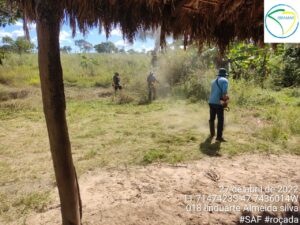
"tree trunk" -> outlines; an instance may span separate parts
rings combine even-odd
[[[152,53],[152,55],[151,64],[153,68],[157,67],[158,63],[158,54],[160,49],[160,45],[161,31],[161,26],[160,26],[155,30],[154,34],[155,44],[154,49]]]
[[[63,11],[60,6],[60,1],[46,0],[36,0],[37,29],[38,41],[38,57],[42,94],[43,104],[49,139],[56,180],[60,197],[62,218],[63,225],[81,225],[81,204],[75,169],[73,163],[66,119],[65,110],[66,109],[65,100],[62,69],[60,60],[59,41],[60,24],[63,16]]]

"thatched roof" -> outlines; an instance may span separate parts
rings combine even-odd
[[[75,34],[77,25],[80,31],[84,33],[90,28],[95,27],[104,28],[108,36],[113,27],[120,26],[124,37],[131,42],[140,30],[154,29],[161,25],[161,41],[164,43],[166,35],[173,35],[175,39],[176,37],[185,36],[185,45],[192,41],[196,41],[200,45],[205,42],[214,43],[223,49],[233,40],[242,40],[251,39],[257,42],[263,39],[263,0],[59,0],[54,0],[65,12],[65,17],[60,19],[67,19]],[[19,4],[26,16],[28,21],[35,21],[35,7],[34,0],[10,0]]]

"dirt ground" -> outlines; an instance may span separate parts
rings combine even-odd
[[[294,204],[295,208],[291,210],[283,210],[288,212],[253,212],[253,215],[270,215],[274,217],[292,216],[299,219],[299,208],[300,180],[300,157],[287,155],[283,156],[269,155],[243,155],[231,158],[225,157],[208,157],[199,161],[177,165],[155,164],[143,167],[131,167],[121,166],[111,169],[91,171],[80,177],[80,183],[83,206],[83,225],[168,225],[241,224],[239,220],[241,215],[247,215],[243,207],[249,205],[266,205],[279,206]],[[58,199],[45,212],[31,215],[25,219],[24,224],[43,224],[52,225],[61,223]],[[296,196],[296,201],[286,198],[282,201],[266,199],[261,201],[256,197],[261,196]],[[230,201],[230,198],[214,200],[206,198],[201,200],[200,196],[234,196],[240,201]],[[214,205],[220,208],[204,209],[203,205]],[[201,209],[191,210],[193,205],[201,205]],[[251,194],[251,200],[242,198]],[[229,210],[223,207],[227,206],[235,207]],[[271,186],[277,190],[270,191]],[[281,188],[288,187],[287,191]],[[240,211],[236,207],[242,207]],[[254,224],[265,224],[262,222]]]

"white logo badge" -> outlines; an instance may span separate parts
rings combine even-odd
[[[299,16],[300,10],[300,1],[290,0],[265,0],[264,19],[264,37],[265,43],[300,43],[300,20]]]

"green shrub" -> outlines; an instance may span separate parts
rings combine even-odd
[[[201,100],[207,100],[209,95],[210,89],[210,81],[216,72],[215,70],[208,69],[210,64],[203,59],[208,56],[205,54],[201,54],[192,48],[186,51],[178,50],[171,51],[164,54],[160,56],[159,63],[158,76],[169,88],[165,90],[165,95],[167,95],[166,93],[171,92],[174,96],[182,98],[189,98],[193,102]]]
[[[200,80],[193,77],[184,83],[184,92],[187,98],[191,99],[192,102],[195,102],[199,100],[208,100],[210,92],[210,88],[208,84],[207,80]]]
[[[274,85],[281,87],[292,87],[299,86],[300,84],[300,48],[292,45],[282,45],[283,49],[280,55],[276,56],[279,60],[273,64],[273,67],[278,69],[275,73],[271,74]]]

